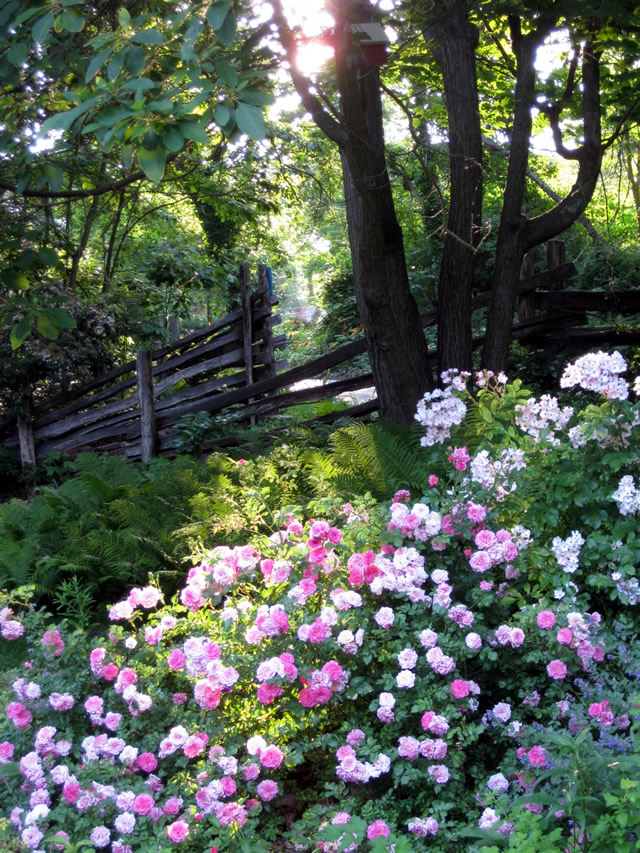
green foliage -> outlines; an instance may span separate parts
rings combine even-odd
[[[66,480],[56,487],[42,487],[32,501],[14,500],[0,506],[0,586],[7,589],[33,583],[39,596],[48,598],[60,611],[82,625],[106,597],[117,594],[128,585],[145,583],[151,572],[168,588],[174,588],[182,574],[183,561],[188,555],[187,544],[174,534],[190,517],[190,502],[205,484],[210,488],[224,490],[223,459],[212,459],[204,466],[184,457],[172,462],[162,459],[155,460],[145,469],[135,468],[119,457],[99,457],[92,454],[84,454],[65,466]],[[223,500],[214,507],[220,514]]]
[[[339,472],[336,482],[338,488],[353,495],[369,492],[380,500],[390,498],[398,488],[407,488],[424,493],[428,488],[428,479],[436,470],[434,456],[420,447],[422,430],[417,424],[407,429],[389,421],[383,421],[372,425],[355,424],[338,430],[331,435],[330,442],[334,464]]]

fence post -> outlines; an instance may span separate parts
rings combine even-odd
[[[23,469],[36,465],[36,455],[31,406],[31,400],[27,399],[25,403],[25,409],[24,414],[17,417],[17,424],[21,465]]]
[[[262,263],[259,267],[259,291],[260,297],[257,307],[263,306],[268,312],[265,317],[263,323],[264,344],[263,349],[265,356],[265,362],[266,376],[269,377],[275,376],[276,371],[275,362],[275,353],[273,335],[273,327],[271,309],[271,291],[267,266]]]
[[[517,311],[519,323],[531,320],[535,318],[534,294],[530,292],[528,293],[522,293],[519,298]],[[525,254],[521,267],[520,276],[521,282],[531,279],[535,274],[535,268],[537,257],[537,247],[535,247]]]
[[[156,454],[156,444],[157,440],[153,385],[151,350],[139,350],[136,356],[136,367],[140,414],[141,458],[143,463],[149,462]]]
[[[253,324],[251,300],[251,290],[249,264],[245,262],[240,265],[240,282],[242,317],[243,349],[243,357],[245,369],[246,385],[249,386],[253,384]],[[252,427],[255,423],[255,416],[252,415],[249,420]],[[248,399],[248,404],[252,403],[252,399]]]

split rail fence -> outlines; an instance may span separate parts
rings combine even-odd
[[[54,452],[72,456],[84,450],[116,453],[145,461],[155,455],[173,453],[171,437],[176,423],[185,415],[206,412],[213,417],[223,414],[230,434],[234,432],[234,423],[254,423],[292,406],[347,394],[374,385],[371,372],[336,381],[322,381],[330,371],[367,351],[363,337],[305,364],[286,370],[286,360],[276,360],[275,350],[286,343],[286,335],[274,336],[273,329],[282,319],[271,311],[277,300],[272,296],[267,266],[260,266],[257,291],[251,294],[249,268],[245,263],[240,268],[242,307],[228,316],[160,350],[139,352],[134,360],[35,409],[30,417],[22,417],[2,444],[19,449],[23,466],[41,461]],[[513,328],[513,337],[528,346],[557,350],[567,346],[585,350],[608,345],[640,344],[640,331],[615,326],[587,326],[588,312],[628,315],[640,314],[640,291],[567,291],[565,286],[577,272],[574,265],[565,261],[563,242],[551,240],[547,245],[546,271],[535,274],[536,252],[528,254],[523,265],[519,290],[518,319]],[[314,420],[328,422],[340,417],[363,417],[378,409],[376,397]],[[421,315],[423,328],[437,325],[436,310]],[[490,295],[485,293],[472,299],[473,311],[487,306]],[[314,387],[292,388],[304,380],[316,380]]]

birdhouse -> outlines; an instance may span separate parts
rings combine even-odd
[[[382,26],[376,23],[351,23],[350,28],[353,38],[360,46],[366,60],[370,65],[381,66],[385,64],[388,58],[387,51],[387,47],[391,42]]]

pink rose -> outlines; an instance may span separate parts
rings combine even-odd
[[[469,685],[467,681],[460,679],[455,679],[450,686],[451,692],[455,699],[459,699],[463,698],[469,695]]]
[[[555,680],[561,680],[565,678],[567,674],[567,666],[561,661],[556,659],[550,662],[547,666],[547,672],[549,676]]]
[[[155,805],[153,797],[147,793],[143,793],[138,795],[134,798],[132,807],[134,812],[139,815],[145,815],[149,814]]]
[[[537,623],[538,627],[545,630],[549,630],[555,625],[556,621],[556,616],[552,611],[548,610],[541,610],[537,615]]]
[[[167,835],[172,842],[179,843],[185,840],[189,834],[189,826],[185,820],[177,820],[167,826]]]
[[[138,767],[145,772],[153,772],[157,767],[157,761],[153,753],[149,752],[145,752],[138,756],[136,762]]]
[[[380,837],[389,838],[390,830],[387,824],[379,818],[367,827],[367,839],[370,840]]]

